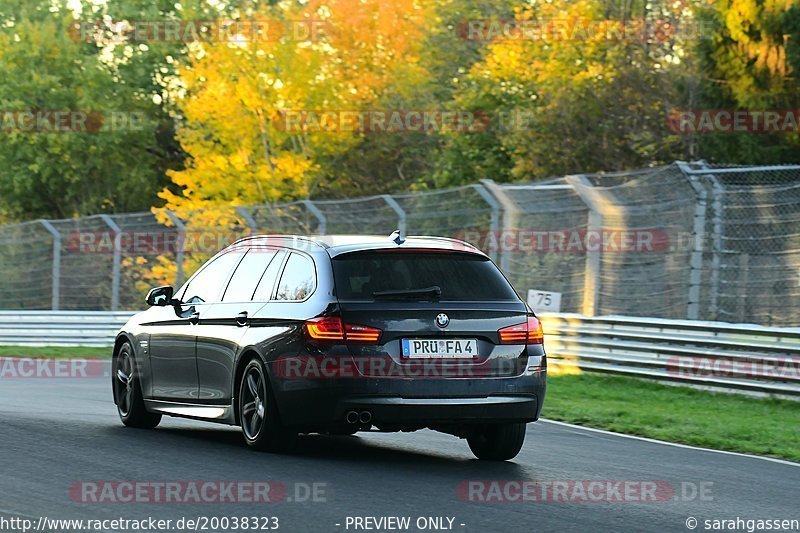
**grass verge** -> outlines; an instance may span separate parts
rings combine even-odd
[[[110,358],[112,350],[111,347],[41,347],[19,346],[0,346],[0,357],[33,357],[66,358]]]
[[[593,374],[548,376],[548,389],[542,417],[617,432],[710,448],[783,458],[800,462],[800,402],[767,398],[758,398],[720,393],[713,393],[688,387],[666,385],[634,378]]]

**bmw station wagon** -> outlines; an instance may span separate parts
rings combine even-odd
[[[526,424],[538,419],[546,391],[546,360],[541,323],[488,256],[466,242],[436,237],[401,237],[397,231],[390,236],[333,236],[315,237],[268,235],[243,238],[215,255],[176,292],[169,286],[152,289],[146,298],[150,308],[132,317],[117,336],[113,356],[113,395],[121,420],[126,426],[154,428],[164,414],[240,426],[246,443],[255,449],[287,452],[299,433],[353,434],[359,431],[412,431],[428,428],[466,439],[471,451],[480,459],[507,460],[516,456],[524,443]]]

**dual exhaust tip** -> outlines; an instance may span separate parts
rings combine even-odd
[[[369,424],[372,419],[372,413],[369,411],[356,411],[352,410],[347,412],[345,419],[348,424],[354,424],[358,423],[363,424]]]

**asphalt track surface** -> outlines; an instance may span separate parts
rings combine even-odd
[[[360,434],[354,437],[301,436],[291,454],[277,455],[252,452],[244,446],[237,428],[166,417],[156,431],[127,429],[118,421],[107,378],[61,379],[0,379],[0,518],[39,519],[168,519],[241,516],[278,517],[280,532],[395,531],[399,529],[355,529],[355,517],[410,517],[409,531],[436,531],[416,527],[419,517],[444,517],[452,519],[451,531],[476,532],[593,531],[688,531],[687,518],[698,519],[697,531],[704,531],[704,520],[800,519],[800,465],[646,441],[542,421],[530,425],[524,449],[513,462],[487,463],[474,460],[464,440],[428,431],[405,434]],[[134,503],[114,502],[119,493],[95,504],[80,492],[69,492],[77,483],[113,480],[141,483],[167,481],[270,481],[286,487],[286,497],[275,503],[183,503],[142,501]],[[659,501],[632,501],[638,494],[619,498],[610,490],[610,501],[591,501],[577,490],[587,481],[657,481]],[[520,497],[514,481],[538,480],[539,491],[527,494],[529,501],[470,501],[470,493],[458,490],[471,480],[497,480],[500,484],[473,485],[472,499]],[[567,482],[567,493],[540,501],[550,482]],[[209,522],[207,531],[231,531],[219,525],[214,529]],[[317,495],[309,497],[307,489],[316,483]],[[16,530],[6,522],[4,531]]]

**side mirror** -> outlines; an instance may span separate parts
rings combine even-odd
[[[149,306],[166,306],[171,305],[174,291],[173,287],[169,286],[162,286],[151,289],[147,295],[146,302]]]

